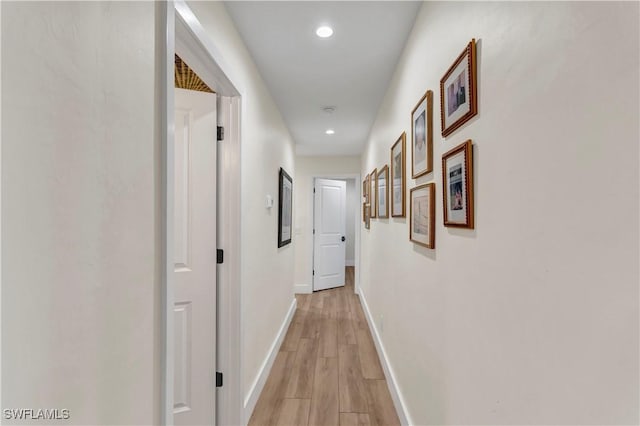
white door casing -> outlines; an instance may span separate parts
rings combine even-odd
[[[316,179],[314,186],[314,240],[313,287],[314,291],[343,286],[345,282],[345,256],[346,244],[344,240],[346,231],[346,182],[338,180]]]
[[[174,421],[175,425],[198,424],[215,424],[216,318],[216,110],[216,94],[179,89],[175,89],[175,138],[174,257],[175,261],[174,324]]]

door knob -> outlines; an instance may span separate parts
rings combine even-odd
[[[346,241],[345,240],[345,236],[342,236],[341,239],[342,242]]]

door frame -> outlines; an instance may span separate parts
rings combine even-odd
[[[158,4],[157,27],[163,37],[158,38],[160,87],[161,149],[160,158],[161,164],[160,215],[161,227],[160,246],[161,302],[160,325],[161,379],[160,383],[161,401],[160,424],[173,425],[174,347],[173,319],[174,299],[173,225],[174,213],[173,165],[174,159],[174,56],[177,50],[182,57],[204,82],[218,93],[218,117],[225,128],[225,139],[222,143],[218,142],[218,198],[225,198],[224,208],[217,202],[217,221],[219,230],[217,246],[225,251],[224,263],[217,268],[217,365],[217,370],[225,373],[224,386],[216,391],[216,424],[241,424],[242,414],[242,370],[240,360],[242,352],[241,298],[240,279],[240,194],[241,118],[245,111],[245,104],[242,100],[245,92],[231,73],[218,48],[184,0],[171,0]]]
[[[310,211],[312,212],[313,220],[311,228],[315,227],[315,203],[313,190],[316,179],[334,179],[355,180],[355,188],[358,201],[362,198],[361,178],[359,174],[316,174],[311,177],[311,186],[312,190],[310,191],[309,200]],[[360,238],[361,232],[360,217],[360,204],[357,203],[354,215],[355,234],[354,261],[354,292],[359,295],[360,281]],[[315,237],[312,233],[310,240],[310,262],[312,275],[310,277],[311,281],[310,292],[314,291],[313,286],[314,282],[313,275],[315,256]]]

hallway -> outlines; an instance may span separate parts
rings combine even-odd
[[[346,267],[346,286],[310,294],[296,294],[298,307],[249,423],[254,425],[400,425],[358,296],[354,294],[354,267]]]

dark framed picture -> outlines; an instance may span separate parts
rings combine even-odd
[[[363,207],[364,223],[365,229],[370,229],[370,205],[365,203],[364,202]]]
[[[443,195],[444,209],[443,214],[445,226],[458,227],[474,229],[473,174],[473,161],[472,157],[473,151],[471,139],[467,141],[444,154],[442,160],[443,182]]]
[[[405,156],[406,134],[404,131],[402,134],[394,144],[391,149],[391,158],[390,162],[391,166],[390,198],[391,214],[392,217],[405,217],[405,199],[406,187]]]
[[[435,183],[427,183],[410,189],[410,233],[409,237],[412,242],[419,244],[432,249],[435,248]]]
[[[377,167],[370,173],[370,196],[369,200],[370,210],[370,218],[377,218],[377,202],[378,204],[377,198],[378,198],[376,181],[377,173]]]
[[[474,38],[471,41],[442,78],[440,84],[441,122],[442,136],[446,137],[467,121],[477,114],[477,85],[476,62],[476,44]]]
[[[389,169],[387,165],[384,165],[377,174],[377,198],[378,202],[377,207],[377,212],[378,218],[389,218],[388,188],[389,174]]]
[[[433,171],[433,92],[428,89],[414,108],[411,114],[412,138],[411,137],[412,160],[412,179]]]
[[[285,172],[283,168],[280,168],[279,175],[279,186],[278,209],[278,247],[282,247],[290,243],[291,243],[292,229],[292,178]]]

